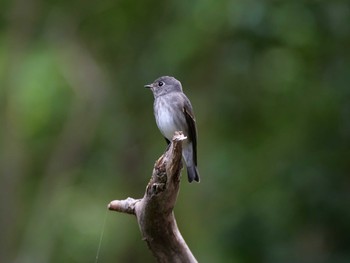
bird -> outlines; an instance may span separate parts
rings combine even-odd
[[[154,97],[154,114],[157,126],[164,137],[169,147],[170,142],[174,135],[175,131],[182,131],[187,138],[183,144],[182,155],[186,165],[187,170],[188,180],[191,184],[192,181],[200,182],[200,178],[197,166],[197,131],[195,118],[191,102],[183,92],[181,82],[175,78],[170,76],[161,76],[152,83],[144,86],[145,88],[149,88],[152,92]]]

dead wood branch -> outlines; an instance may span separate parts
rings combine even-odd
[[[116,200],[109,203],[108,208],[111,210],[135,215],[144,240],[147,242],[148,246],[156,258],[158,262],[190,262],[188,263],[197,262],[182,236],[177,226],[173,210],[176,202],[177,196],[179,191],[180,175],[182,167],[182,141],[186,139],[181,132],[177,132],[174,136],[169,148],[155,163],[151,179],[146,188],[145,196],[141,199],[128,198],[124,200]]]

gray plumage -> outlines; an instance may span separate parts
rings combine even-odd
[[[191,103],[184,93],[183,94],[181,83],[173,77],[164,76],[157,79],[151,84],[145,86],[146,88],[150,88],[152,90],[154,97],[154,113],[157,125],[162,134],[165,138],[168,144],[170,143],[175,132],[176,131],[182,131],[187,138],[183,144],[182,154],[186,164],[188,177],[189,182],[195,181],[199,182],[199,174],[197,168],[197,135],[195,119]]]

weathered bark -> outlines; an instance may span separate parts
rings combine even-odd
[[[179,190],[180,176],[182,165],[182,141],[187,138],[180,132],[175,134],[168,150],[156,161],[150,182],[148,183],[144,197],[141,199],[128,198],[124,200],[116,200],[111,202],[107,207],[111,210],[136,215],[137,220],[143,237],[158,262],[197,262],[178,229],[173,211]]]

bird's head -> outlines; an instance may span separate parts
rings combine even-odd
[[[179,81],[173,77],[169,76],[162,76],[154,81],[152,84],[149,84],[144,86],[145,88],[149,88],[151,89],[153,93],[155,98],[164,95],[168,94],[172,92],[182,92],[182,86],[180,82],[181,81]]]

